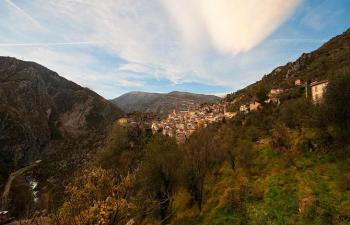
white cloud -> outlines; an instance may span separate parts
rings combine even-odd
[[[241,58],[248,60],[255,54],[250,51],[270,34],[290,15],[301,0],[247,0],[243,1],[235,0],[93,0],[86,1],[78,0],[39,0],[25,1],[5,0],[14,7],[7,13],[7,17],[1,19],[0,27],[6,27],[11,32],[0,34],[0,55],[8,54],[43,64],[78,83],[92,87],[97,86],[104,79],[115,83],[120,81],[120,86],[143,86],[146,79],[167,79],[175,84],[185,82],[195,82],[216,85],[229,85],[233,86],[236,82],[228,71],[235,67],[240,67]],[[100,52],[122,59],[122,65],[116,63],[115,68],[108,70],[103,63],[106,56],[95,53],[96,48]],[[68,49],[76,46],[92,50],[86,51]],[[25,20],[30,20],[34,26],[23,26]],[[19,23],[24,27],[20,33],[16,27]],[[11,27],[7,26],[7,19],[11,19]],[[225,53],[238,54],[228,57]]]
[[[280,25],[294,10],[301,0],[247,0],[243,1],[239,0],[168,0],[163,2],[172,15],[184,37],[191,43],[197,43],[206,34],[202,32],[205,30],[215,48],[224,53],[235,53],[247,51],[253,48],[263,40]]]

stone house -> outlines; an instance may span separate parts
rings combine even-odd
[[[284,93],[284,90],[280,88],[276,88],[278,89],[271,89],[269,94],[268,95],[268,100],[264,102],[269,103],[273,103],[278,104],[280,103],[279,98],[282,93]]]
[[[258,101],[254,101],[250,103],[249,107],[250,111],[257,111],[260,107],[261,109],[261,103],[257,102]]]
[[[118,125],[124,126],[128,124],[128,118],[121,118],[117,120]]]
[[[311,83],[310,85],[312,97],[313,102],[316,103],[320,103],[322,101],[326,88],[328,84],[328,80],[324,80],[320,81],[316,81]]]
[[[244,112],[244,113],[248,112],[248,107],[245,105],[241,105],[240,108],[240,112]]]
[[[285,91],[283,89],[279,88],[275,89],[271,89],[269,95],[275,95],[276,96],[281,94]]]
[[[224,115],[225,118],[230,119],[236,116],[237,113],[235,112],[225,112]]]
[[[296,86],[301,86],[302,84],[302,80],[301,79],[297,79],[297,81],[296,79],[294,83],[295,85]]]

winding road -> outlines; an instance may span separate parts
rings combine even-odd
[[[42,160],[35,160],[37,161],[33,162],[27,166],[24,167],[10,174],[10,175],[5,186],[4,191],[1,198],[1,205],[0,209],[5,210],[6,210],[8,202],[8,196],[11,189],[12,184],[14,180],[18,177],[31,170],[39,164]]]

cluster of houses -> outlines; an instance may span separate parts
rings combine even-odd
[[[175,137],[178,143],[184,143],[197,129],[205,128],[208,124],[221,121],[225,118],[229,119],[235,116],[236,113],[228,112],[226,110],[226,106],[222,102],[217,104],[211,104],[193,107],[191,109],[177,112],[174,110],[166,119],[159,121],[154,121],[151,128],[153,133],[162,133],[163,135],[167,135],[171,137]]]
[[[310,88],[311,92],[311,95],[312,101],[316,104],[321,102],[327,86],[328,84],[328,80],[317,81],[313,82],[308,85],[308,83],[303,84],[302,80],[298,79],[294,81],[294,83],[296,87],[305,85],[305,90],[306,98],[308,98],[308,93]],[[286,92],[288,90],[285,90],[281,88],[277,88],[275,89],[271,89],[267,96],[269,98],[264,102],[268,104],[273,103],[279,105],[280,103],[280,96]],[[248,104],[245,104],[241,105],[239,111],[244,113],[248,113],[250,111],[257,111],[260,107],[261,109],[261,103],[257,101],[253,101]]]
[[[135,116],[119,119],[118,123],[121,125],[132,125],[142,124],[141,128],[147,129],[151,130],[153,134],[158,133],[172,137],[175,137],[178,143],[184,143],[196,130],[207,127],[209,124],[222,121],[224,119],[230,119],[237,115],[237,113],[247,113],[259,110],[263,105],[255,99],[247,104],[240,105],[239,112],[229,112],[226,110],[230,104],[235,102],[231,102],[212,104],[205,104],[201,105],[193,104],[188,106],[187,110],[177,111],[173,110],[173,112],[168,115],[168,117],[162,120],[156,119],[155,115],[143,115],[141,119],[137,115],[137,121],[135,121]],[[327,86],[328,82],[327,80],[312,82],[309,86],[308,82],[304,84],[299,78],[294,83],[296,87],[300,86],[304,86],[305,88],[306,97],[309,98],[309,88],[311,91],[311,98],[315,104],[322,101],[323,95]],[[280,104],[280,96],[289,90],[278,88],[274,89],[271,89],[267,96],[266,104]]]

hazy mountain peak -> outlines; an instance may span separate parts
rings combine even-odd
[[[114,104],[122,109],[126,112],[140,111],[143,112],[153,112],[158,114],[162,116],[166,115],[174,109],[178,109],[183,108],[189,105],[194,103],[198,104],[205,103],[214,103],[220,101],[221,98],[213,95],[195,94],[187,92],[175,91],[168,93],[155,93],[132,91],[111,100]]]

